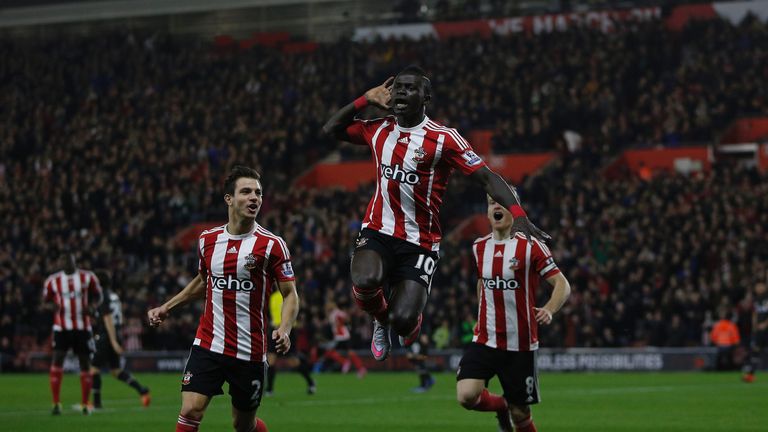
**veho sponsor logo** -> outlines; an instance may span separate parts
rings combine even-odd
[[[519,284],[517,280],[513,279],[503,279],[499,277],[493,278],[482,278],[482,283],[484,288],[494,290],[514,290],[519,288]]]
[[[229,275],[225,277],[212,276],[211,279],[213,289],[223,290],[246,291],[252,291],[255,287],[251,280],[243,279],[238,279]]]
[[[381,168],[383,176],[388,179],[411,185],[416,185],[419,181],[419,176],[416,172],[410,171],[405,171],[400,164],[396,164],[392,166],[384,164],[382,164]]]

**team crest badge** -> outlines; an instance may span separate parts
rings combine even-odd
[[[256,257],[251,253],[245,257],[245,262],[244,266],[247,270],[251,271],[255,269],[257,265],[256,262]]]
[[[412,159],[413,161],[418,163],[423,162],[427,154],[423,147],[419,147],[414,151],[415,155]]]
[[[510,261],[510,266],[509,268],[513,270],[517,270],[519,267],[519,260],[515,257],[513,257]]]
[[[184,373],[182,381],[182,385],[188,385],[190,382],[193,375],[192,373],[187,371],[187,372]]]

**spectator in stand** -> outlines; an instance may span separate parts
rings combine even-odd
[[[738,329],[725,309],[721,309],[718,313],[719,319],[714,325],[710,333],[710,339],[713,345],[717,346],[717,351],[716,370],[730,370],[734,369],[734,353],[740,342],[740,337]]]
[[[131,325],[144,311],[187,284],[194,275],[196,256],[171,238],[178,226],[226,218],[216,205],[215,185],[239,155],[267,176],[275,190],[286,191],[288,183],[321,156],[336,150],[345,157],[368,157],[352,148],[315,138],[330,105],[347,103],[357,92],[417,58],[428,72],[437,72],[434,85],[446,90],[432,117],[466,134],[473,128],[492,128],[494,152],[565,149],[564,131],[578,134],[580,142],[547,172],[521,189],[532,216],[555,237],[552,252],[575,286],[573,301],[541,336],[545,345],[642,345],[651,343],[647,315],[679,316],[679,331],[653,336],[655,344],[702,345],[705,312],[714,313],[723,297],[735,305],[768,260],[768,188],[765,174],[722,166],[710,174],[666,175],[607,182],[595,174],[605,160],[627,146],[711,142],[734,117],[743,114],[768,115],[768,86],[764,68],[768,34],[765,21],[750,16],[737,26],[721,20],[693,22],[679,34],[668,31],[661,22],[619,24],[610,36],[584,27],[551,34],[453,38],[449,40],[350,42],[322,43],[315,53],[286,55],[276,49],[257,46],[248,51],[220,51],[207,43],[166,35],[117,32],[95,35],[0,40],[0,215],[6,223],[0,229],[0,332],[9,338],[21,363],[29,351],[43,351],[50,323],[35,319],[42,276],[53,271],[47,252],[75,240],[84,245],[83,266],[113,270],[115,283],[131,289],[125,299],[127,326],[126,349],[183,349],[192,343],[191,337],[200,305],[184,309],[158,332]],[[368,185],[357,191],[293,189],[264,203],[264,222],[294,245],[297,268],[312,272],[304,287],[307,304],[323,304],[327,292],[345,296],[349,253],[372,187]],[[446,318],[450,334],[460,334],[463,304],[478,305],[465,295],[473,271],[460,240],[447,241],[433,286],[446,296],[432,296],[426,315],[433,330]],[[475,188],[456,180],[441,209],[447,227],[479,211]],[[620,299],[625,304],[624,327],[605,333],[614,318],[594,312],[608,309]],[[353,347],[371,336],[353,311],[350,323]],[[442,0],[437,10],[460,17],[464,10]],[[495,13],[511,13],[512,2],[495,2]],[[40,197],[49,204],[37,212],[30,197]]]

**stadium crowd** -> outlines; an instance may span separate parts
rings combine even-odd
[[[288,55],[258,45],[245,53],[214,49],[208,42],[181,41],[165,35],[138,36],[134,33],[0,41],[0,109],[0,275],[0,351],[13,354],[46,347],[51,323],[39,313],[42,280],[55,270],[57,253],[75,247],[84,268],[110,268],[125,292],[128,349],[188,348],[196,323],[191,309],[157,332],[143,325],[145,311],[182,287],[197,271],[194,251],[173,241],[175,232],[193,222],[224,220],[219,182],[225,170],[237,160],[263,172],[266,198],[259,222],[285,238],[293,253],[310,334],[321,334],[324,301],[349,297],[348,259],[370,191],[308,190],[291,187],[291,180],[317,160],[341,148],[343,155],[367,155],[367,149],[353,149],[319,137],[319,128],[331,111],[408,63],[418,63],[431,73],[436,94],[430,115],[464,132],[480,127],[496,129],[495,152],[563,149],[562,164],[520,189],[533,220],[553,235],[553,252],[575,287],[571,302],[544,336],[546,346],[697,345],[714,309],[725,303],[735,307],[754,274],[765,274],[768,183],[765,176],[727,166],[702,176],[662,175],[650,181],[603,182],[595,173],[603,158],[627,146],[709,141],[738,113],[767,113],[766,24],[750,17],[737,27],[720,20],[692,24],[681,34],[669,33],[658,23],[629,23],[610,36],[586,29],[529,37],[463,38],[449,40],[349,42],[322,45],[315,53]],[[474,273],[468,244],[446,239],[424,326],[443,347],[465,343],[475,314]],[[446,227],[483,207],[475,190],[457,180],[444,208]],[[370,331],[369,321],[352,307],[356,346],[366,346]],[[582,149],[568,154],[560,136],[571,129],[584,136]]]

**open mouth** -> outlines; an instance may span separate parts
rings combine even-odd
[[[503,214],[501,211],[496,211],[493,213],[493,217],[495,221],[500,221],[502,220],[504,215]]]
[[[403,110],[407,109],[408,105],[409,104],[405,101],[401,99],[395,99],[393,102],[393,108],[397,110]]]
[[[247,207],[250,211],[254,212],[258,211],[258,205],[254,204],[250,204],[252,205],[248,205]]]

